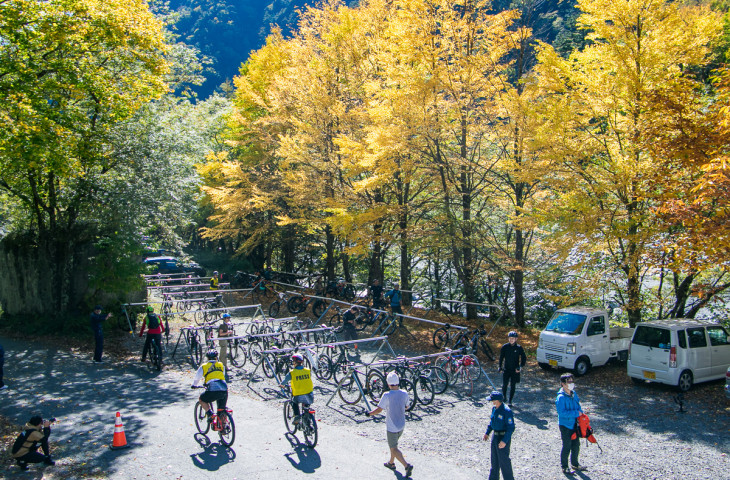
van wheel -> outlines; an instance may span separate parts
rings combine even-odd
[[[630,377],[632,381],[635,385],[643,385],[647,382],[644,380],[639,378],[631,377]]]
[[[590,365],[588,359],[584,357],[580,357],[575,363],[574,372],[576,376],[582,376],[586,374],[590,368]]]
[[[677,387],[682,392],[689,391],[693,384],[693,377],[691,371],[685,370],[680,374]]]
[[[539,367],[544,370],[551,370],[551,367],[549,363],[538,362]]]

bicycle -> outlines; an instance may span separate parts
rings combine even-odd
[[[295,417],[293,411],[293,399],[291,395],[290,387],[282,387],[289,398],[284,402],[283,411],[285,425],[289,434],[295,435],[299,429],[303,432],[305,439],[305,443],[311,450],[316,446],[318,439],[318,428],[314,410],[310,405],[304,404],[300,404],[301,413],[299,422],[295,422]]]
[[[485,338],[481,338],[487,334],[486,329],[478,328],[471,331],[465,329],[460,331],[452,337],[451,331],[452,327],[449,323],[433,331],[432,342],[435,347],[439,349],[448,348],[453,339],[453,350],[465,347],[469,347],[472,353],[477,353],[479,346],[489,361],[494,361],[496,357],[492,349]]]
[[[155,370],[159,372],[162,370],[162,345],[153,337],[148,353],[148,360],[146,360],[147,365],[150,370]]]
[[[452,386],[457,383],[463,383],[467,388],[467,395],[473,394],[473,382],[479,378],[473,371],[478,371],[481,376],[481,369],[475,356],[471,355],[457,354],[452,350],[445,356],[441,356],[436,359],[435,364],[445,370],[449,376],[449,382]]]
[[[231,408],[217,409],[212,415],[210,421],[208,421],[207,414],[203,409],[199,402],[196,401],[194,409],[194,415],[196,427],[200,434],[206,435],[211,428],[219,434],[221,443],[227,447],[231,447],[235,439],[235,425],[232,414],[233,412]],[[196,389],[207,388],[203,386],[195,386]]]
[[[269,316],[274,318],[278,317],[280,310],[282,306],[286,305],[289,297],[283,292],[278,292],[277,297],[275,301],[271,303],[268,310]]]
[[[320,317],[327,307],[327,303],[323,300],[302,294],[299,294],[288,299],[287,303],[287,307],[290,312],[295,315],[305,312],[309,305],[312,304],[312,312],[316,317]]]

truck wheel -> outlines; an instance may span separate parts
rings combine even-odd
[[[631,377],[630,377],[632,381],[635,385],[643,385],[647,382],[644,380],[639,378]]]
[[[549,363],[538,362],[539,367],[544,370],[551,370],[551,367]]]
[[[580,357],[575,363],[574,372],[576,376],[582,376],[586,374],[590,368],[590,365],[588,359],[584,357]]]
[[[686,370],[681,373],[679,377],[677,386],[680,391],[683,392],[689,391],[693,384],[693,377],[691,371]]]

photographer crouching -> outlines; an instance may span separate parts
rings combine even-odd
[[[28,463],[44,463],[47,465],[56,465],[50,455],[48,439],[51,433],[50,424],[55,421],[55,418],[44,421],[41,416],[36,415],[31,418],[25,426],[25,430],[18,436],[13,445],[11,450],[12,456],[22,470],[28,470]],[[44,454],[41,454],[37,451],[40,446]]]

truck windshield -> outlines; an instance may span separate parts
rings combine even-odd
[[[552,331],[558,333],[565,333],[573,335],[579,335],[582,330],[587,316],[578,314],[561,312],[556,312],[548,324],[545,330],[548,331]]]

